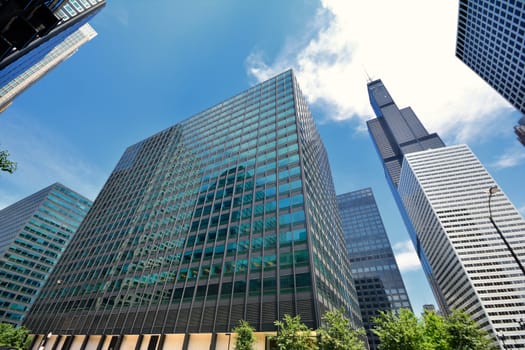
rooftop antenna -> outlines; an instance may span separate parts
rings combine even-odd
[[[371,77],[368,73],[365,67],[364,66],[363,64],[362,66],[363,70],[367,78],[367,83],[369,83],[373,81],[373,79]]]

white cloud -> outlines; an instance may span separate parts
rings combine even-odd
[[[394,244],[393,249],[395,253],[395,257],[400,270],[400,271],[405,272],[409,271],[420,270],[421,268],[420,262],[416,252],[411,241],[408,240]]]
[[[512,148],[508,149],[493,163],[491,165],[497,169],[501,169],[513,167],[520,165],[525,161],[525,152],[523,152],[523,147],[517,143]]]
[[[396,1],[322,0],[322,7],[315,20],[319,28],[317,35],[301,47],[284,47],[273,63],[269,64],[264,58],[264,53],[255,50],[247,59],[248,73],[260,81],[289,67],[294,68],[302,88],[311,103],[321,103],[333,120],[356,118],[366,120],[373,117],[366,90],[366,71],[374,78],[381,78],[395,99],[399,107],[412,106],[429,130],[439,132],[456,142],[463,142],[495,133],[494,127],[485,127],[494,121],[500,112],[511,108],[509,104],[454,56],[457,14],[457,2],[452,1],[438,2],[414,0]]]

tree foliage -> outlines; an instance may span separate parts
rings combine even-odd
[[[272,338],[276,343],[279,350],[317,350],[318,348],[316,344],[316,338],[313,334],[313,331],[307,327],[304,323],[302,323],[299,315],[293,317],[287,314],[285,314],[282,321],[275,321],[274,324],[278,327],[277,335]]]
[[[363,341],[359,338],[365,335],[364,330],[353,330],[351,327],[350,322],[344,315],[344,309],[339,309],[341,310],[329,311],[323,316],[324,325],[316,331],[318,336],[319,336],[320,340],[321,349],[326,350],[366,350]]]
[[[254,333],[255,329],[245,320],[240,320],[239,325],[231,331],[237,334],[235,345],[235,350],[254,350],[254,343],[256,342],[256,338]]]
[[[29,335],[29,331],[26,327],[21,327],[15,328],[13,325],[5,323],[0,323],[0,346],[7,347],[11,347],[16,348],[20,350],[27,349],[30,344],[32,339]]]
[[[464,312],[454,311],[447,319],[447,329],[449,336],[450,349],[468,350],[475,349],[499,349],[488,336],[484,330],[479,328],[477,324]]]
[[[12,173],[16,170],[17,164],[14,162],[8,159],[9,155],[9,152],[5,150],[0,150],[0,170]]]
[[[448,317],[444,317],[432,312],[425,311],[420,320],[408,309],[402,309],[398,313],[390,312],[382,312],[380,316],[373,321],[377,324],[373,332],[380,338],[380,350],[494,350],[498,348],[489,337],[487,332],[480,328],[465,312],[455,311]]]

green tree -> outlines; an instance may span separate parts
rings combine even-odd
[[[363,341],[359,338],[365,335],[364,329],[357,330],[351,329],[350,322],[344,315],[344,309],[339,310],[331,311],[326,312],[323,317],[324,325],[316,331],[318,336],[319,336],[320,340],[321,349],[326,350],[366,350]]]
[[[459,311],[453,311],[449,317],[443,317],[433,312],[425,312],[419,321],[411,311],[403,308],[399,313],[389,312],[384,312],[373,321],[377,324],[373,332],[380,337],[380,350],[399,350],[403,349],[412,350],[494,350],[498,348],[487,332],[481,329],[466,313]]]
[[[450,338],[450,343],[451,349],[458,350],[492,350],[499,349],[489,337],[487,332],[479,327],[470,317],[467,313],[455,310],[451,315],[447,317],[446,327]]]
[[[423,328],[413,313],[407,309],[401,309],[398,313],[381,311],[380,316],[374,319],[376,326],[373,332],[379,337],[380,341],[379,348],[383,350],[424,350]]]
[[[422,317],[421,321],[423,329],[423,349],[436,350],[453,350],[450,346],[450,336],[447,330],[447,324],[446,319],[442,317],[434,312],[425,311]]]
[[[253,350],[254,348],[253,346],[256,341],[256,338],[254,333],[255,329],[245,320],[240,320],[239,325],[231,331],[237,334],[235,345],[235,350]]]
[[[15,328],[13,325],[5,323],[0,323],[0,346],[18,348],[16,349],[22,350],[27,349],[31,343],[32,337],[29,336],[29,331],[26,327],[21,327]]]
[[[302,323],[299,315],[292,317],[287,314],[285,314],[282,321],[275,321],[274,323],[278,328],[276,336],[272,337],[278,347],[279,350],[317,350],[318,348],[316,344],[316,338],[313,334],[313,331],[307,327],[304,323]]]
[[[9,155],[9,152],[5,150],[1,150],[0,153],[0,170],[12,173],[16,170],[17,165],[15,162],[11,161],[8,159]]]

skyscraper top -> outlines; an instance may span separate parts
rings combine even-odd
[[[399,109],[381,80],[377,79],[367,84],[370,101],[377,118],[367,121],[367,125],[376,146],[378,152],[383,161],[390,180],[395,187],[397,187],[403,156],[405,154],[432,148],[437,148],[446,146],[436,133],[429,134],[416,115],[410,107]]]

